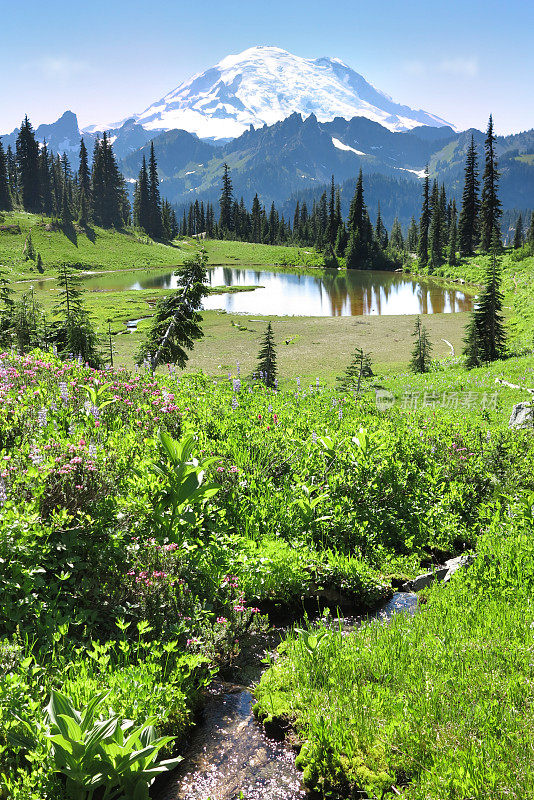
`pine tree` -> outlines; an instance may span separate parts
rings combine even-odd
[[[431,219],[429,233],[429,240],[430,258],[429,271],[433,272],[441,266],[443,259],[443,205],[440,201],[439,189],[437,181],[435,179],[433,186],[430,203],[430,209]]]
[[[25,260],[35,260],[36,254],[32,239],[31,230],[30,231],[26,241],[24,251],[25,256]]]
[[[47,216],[53,216],[55,209],[55,205],[52,184],[52,179],[50,169],[50,158],[46,141],[45,139],[41,148],[39,156],[40,183],[41,191],[41,208],[43,213]]]
[[[376,221],[375,230],[375,238],[381,249],[385,250],[388,245],[388,236],[386,228],[382,220],[380,208],[380,203],[378,203],[377,217]]]
[[[161,362],[174,363],[183,369],[188,359],[187,350],[193,350],[195,340],[203,336],[201,325],[202,317],[199,311],[202,304],[202,299],[208,292],[206,285],[207,275],[206,271],[207,251],[201,250],[194,259],[187,261],[178,273],[178,290],[158,302],[150,330],[137,358],[138,363],[148,361],[153,372]]]
[[[500,245],[500,240],[496,230],[494,230],[492,249],[491,262],[486,274],[484,290],[480,293],[466,332],[464,352],[468,367],[477,366],[485,362],[490,362],[504,357],[506,350],[506,336],[502,317],[503,297],[501,289],[501,271],[497,256]]]
[[[458,235],[457,224],[457,214],[455,201],[453,199],[451,206],[451,219],[449,235],[448,250],[448,262],[450,266],[456,266],[457,262]]]
[[[67,183],[64,184],[62,201],[61,214],[62,226],[65,231],[71,231],[73,228],[73,219],[69,201]]]
[[[79,166],[77,174],[78,178],[79,193],[78,198],[78,217],[80,222],[83,226],[87,226],[90,221],[91,193],[91,175],[88,163],[88,155],[83,136],[80,141],[79,158]]]
[[[498,195],[498,184],[499,174],[497,170],[497,161],[495,151],[495,140],[492,116],[490,115],[485,142],[485,166],[481,199],[481,209],[480,213],[481,223],[480,245],[483,252],[489,252],[493,246],[493,241],[496,236],[500,247],[500,219],[502,214],[501,205]]]
[[[458,225],[458,239],[459,249],[462,256],[470,256],[474,254],[479,239],[479,188],[476,147],[473,134],[466,158],[464,185],[461,210]]]
[[[98,350],[98,338],[94,329],[89,315],[84,306],[79,277],[66,265],[62,265],[58,272],[58,299],[54,309],[55,318],[48,335],[50,342],[56,345],[58,353],[61,358],[68,358],[74,356],[81,356],[84,361],[94,368],[98,368],[101,364],[101,360]]]
[[[258,354],[258,369],[261,379],[267,387],[274,387],[277,375],[276,354],[273,332],[271,322],[269,321],[266,331],[262,339],[260,350]]]
[[[26,115],[20,128],[16,143],[16,152],[17,168],[20,184],[23,209],[37,214],[41,209],[40,175],[39,164],[39,147],[31,124]]]
[[[3,147],[1,139],[0,140],[0,211],[7,211],[11,210],[13,206],[9,183],[7,160]]]
[[[418,248],[418,230],[416,221],[414,217],[412,216],[408,230],[406,241],[406,247],[409,253],[416,253]]]
[[[524,242],[524,235],[522,215],[519,214],[514,233],[513,246],[515,250],[521,248]]]
[[[94,223],[106,228],[113,227],[120,228],[126,223],[130,212],[124,185],[124,180],[118,169],[116,159],[106,133],[104,133],[102,140],[95,141],[91,180],[91,212]]]
[[[330,195],[328,209],[327,240],[331,245],[335,244],[337,232],[338,224],[336,212],[336,190],[335,185],[334,176],[333,174],[331,180]]]
[[[162,222],[162,214],[161,201],[159,187],[159,179],[153,141],[151,143],[148,173],[149,182],[148,186],[149,214],[149,233],[152,238],[157,239],[162,239],[164,234]]]
[[[414,372],[421,373],[425,373],[430,370],[432,345],[431,344],[425,327],[422,323],[419,315],[416,319],[413,335],[416,339],[410,363],[411,368]]]
[[[402,251],[404,248],[404,241],[402,233],[402,229],[398,218],[396,216],[391,229],[391,233],[389,239],[389,244],[391,248],[398,251]]]
[[[144,230],[148,235],[150,232],[150,217],[149,182],[145,156],[143,156],[142,165],[139,174],[137,182],[134,200],[134,224]]]
[[[419,265],[424,268],[428,262],[429,229],[430,221],[430,190],[428,165],[425,170],[425,175],[423,189],[423,200],[419,226],[418,249],[418,253]]]
[[[373,373],[370,354],[364,352],[362,348],[357,348],[348,367],[343,375],[336,378],[339,383],[339,390],[344,391],[348,391],[354,389],[359,393],[363,379],[373,377]]]
[[[225,161],[224,166],[222,191],[219,203],[220,207],[219,228],[222,234],[223,238],[225,238],[232,233],[232,215],[233,195],[232,184],[227,163]]]
[[[529,228],[527,232],[526,239],[527,243],[534,249],[534,210],[531,214],[530,223]]]

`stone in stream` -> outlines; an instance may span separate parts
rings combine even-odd
[[[453,574],[462,567],[469,566],[473,561],[475,557],[471,554],[466,554],[446,561],[444,566],[438,568],[418,576],[413,580],[406,583],[402,586],[403,591],[409,591],[417,593],[437,581],[449,582]]]
[[[512,411],[509,423],[509,428],[517,428],[534,427],[534,404],[531,402],[521,402],[521,403],[514,405]]]

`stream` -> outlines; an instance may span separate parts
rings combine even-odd
[[[265,666],[261,661],[266,653],[272,652],[284,636],[286,629],[274,628],[267,634],[256,635],[254,665],[246,673],[244,685],[221,682],[214,683],[210,689],[202,714],[201,720],[194,730],[182,764],[158,786],[154,796],[158,800],[238,800],[241,796],[247,800],[298,800],[307,796],[295,764],[295,753],[285,745],[267,738],[261,725],[252,716],[252,687],[258,681]],[[417,605],[417,595],[410,593],[395,593],[391,599],[372,613],[333,619],[333,625],[342,627],[348,633],[366,620],[379,619],[386,621],[399,612],[414,613]]]

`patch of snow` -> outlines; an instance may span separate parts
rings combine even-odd
[[[411,173],[415,175],[419,178],[423,180],[426,174],[426,173],[425,169],[420,170],[416,170],[407,168],[395,167],[397,169]]]
[[[352,152],[357,155],[362,156],[368,155],[366,153],[344,144],[338,139],[332,136],[332,144],[338,149],[344,151],[348,151]]]
[[[192,171],[188,171],[184,174],[187,175],[195,174],[196,171],[194,170]]]

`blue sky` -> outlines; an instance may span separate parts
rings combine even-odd
[[[208,68],[226,55],[258,44],[279,46],[304,57],[337,56],[399,102],[437,114],[461,128],[485,128],[489,112],[493,113],[498,134],[534,128],[534,2],[527,1],[463,0],[414,0],[403,2],[329,0],[266,0],[203,2],[96,0],[81,2],[28,0],[1,4],[0,17],[0,132],[11,131],[27,112],[34,125],[55,120],[67,107],[78,114],[81,125],[117,120],[145,108],[194,73]]]

